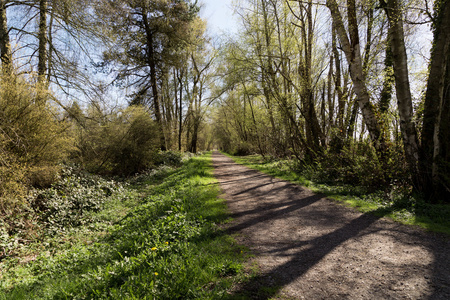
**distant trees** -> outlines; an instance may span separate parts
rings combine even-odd
[[[426,87],[411,84],[411,50],[408,46],[408,40],[416,27],[431,22],[427,3],[421,7],[408,7],[407,3],[394,0],[364,2],[327,0],[324,8],[309,1],[272,0],[249,0],[240,12],[244,30],[234,44],[229,43],[224,59],[226,67],[223,71],[222,90],[218,90],[223,100],[217,111],[215,126],[219,143],[225,149],[239,153],[256,152],[278,156],[295,155],[301,163],[320,164],[334,157],[333,166],[338,161],[347,166],[352,158],[344,155],[363,147],[369,137],[370,148],[375,150],[376,172],[380,172],[379,183],[386,185],[406,174],[411,185],[429,201],[449,199],[450,188],[448,145],[449,109],[446,101],[448,76],[449,42],[448,1],[437,1],[433,18],[434,38],[428,83],[423,100],[418,93]],[[395,168],[402,171],[395,174],[389,171]],[[423,14],[412,14],[417,9]],[[332,23],[325,21],[331,17]]]
[[[79,0],[74,1],[58,0],[8,1],[0,1],[0,54],[2,71],[0,77],[0,212],[1,217],[27,208],[26,198],[30,188],[48,186],[56,179],[61,163],[75,162],[88,171],[109,175],[128,176],[152,167],[158,159],[158,149],[174,149],[174,137],[179,138],[179,149],[195,151],[206,146],[206,140],[203,136],[206,92],[212,64],[215,55],[205,35],[205,24],[197,15],[196,3],[176,0],[139,1]],[[131,107],[114,107],[104,101],[106,84],[96,85],[96,81],[112,69],[116,74],[115,87],[126,87],[129,92]],[[171,77],[181,69],[180,76]],[[97,61],[104,58],[103,64]]]
[[[239,12],[243,26],[238,38],[225,40],[220,50],[215,49],[206,33],[206,22],[200,19],[197,1],[181,0],[52,0],[0,1],[0,54],[2,77],[26,82],[28,94],[36,97],[25,106],[52,120],[49,124],[57,124],[71,145],[61,159],[69,154],[91,170],[106,173],[117,174],[120,167],[118,162],[134,151],[144,160],[129,161],[128,174],[147,168],[157,149],[174,149],[195,152],[212,147],[213,143],[228,151],[243,154],[258,152],[266,156],[295,157],[301,166],[332,165],[335,171],[344,166],[349,183],[354,183],[351,169],[365,170],[357,164],[371,162],[367,177],[381,186],[406,181],[430,201],[449,198],[449,92],[449,0],[436,1],[433,15],[428,8],[428,3],[414,8],[399,0],[363,1],[328,0],[320,5],[308,0],[248,0]],[[434,35],[428,82],[416,80],[411,75],[413,50],[409,41],[418,25],[429,22],[433,25]],[[32,138],[12,139],[17,132],[3,118],[1,149],[8,152],[9,162],[21,162],[31,150]],[[132,108],[109,108],[104,98],[116,96],[122,90]],[[1,112],[5,117],[12,111],[4,105]],[[149,152],[139,152],[139,145],[145,146]],[[103,92],[110,87],[113,92],[108,96]],[[88,97],[91,101],[87,106],[82,104]],[[63,94],[69,100],[61,101]]]

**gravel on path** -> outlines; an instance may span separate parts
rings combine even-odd
[[[354,209],[346,207],[297,185],[272,177],[238,164],[228,157],[218,152],[213,152],[213,162],[215,172],[233,220],[227,227],[228,232],[235,235],[238,242],[248,246],[254,255],[253,261],[258,265],[259,273],[248,282],[236,287],[232,293],[251,299],[450,299],[450,239],[446,236],[426,232],[417,228],[400,224],[384,218],[358,212]]]

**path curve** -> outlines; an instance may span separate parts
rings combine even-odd
[[[336,203],[301,187],[234,163],[232,159],[214,151],[213,158],[215,173],[228,205],[233,220],[226,230],[236,235],[237,240],[251,249],[260,271],[259,275],[243,285],[236,287],[235,293],[243,294],[252,299],[442,299],[450,299],[450,242],[449,238],[359,212]]]

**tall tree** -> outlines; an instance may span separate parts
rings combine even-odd
[[[364,74],[363,63],[360,50],[358,27],[356,12],[355,0],[348,0],[347,5],[347,10],[349,17],[349,27],[348,34],[344,24],[343,19],[336,0],[327,0],[326,5],[330,10],[332,19],[343,50],[345,54],[349,67],[350,75],[352,79],[357,100],[363,116],[364,121],[368,129],[372,142],[379,153],[383,153],[385,149],[385,142],[381,132],[380,126],[374,110],[374,107],[370,100],[370,97],[367,88]]]
[[[192,22],[195,18],[198,10],[195,2],[179,0],[105,0],[101,11],[107,18],[113,42],[110,48],[105,54],[105,60],[116,63],[120,66],[117,79],[127,79],[137,92],[131,104],[147,104],[152,106],[155,118],[160,127],[164,128],[161,113],[160,85],[164,66],[174,64],[181,49],[188,43],[189,31]],[[161,133],[161,148],[165,149],[165,140],[164,133]],[[147,94],[151,96],[151,102],[146,98]]]
[[[313,157],[318,152],[320,152],[321,144],[325,145],[325,138],[319,123],[315,106],[313,69],[312,65],[313,61],[313,51],[315,36],[315,28],[313,10],[313,4],[311,0],[306,1],[308,2],[299,2],[299,7],[298,14],[294,13],[294,15],[300,24],[299,27],[300,28],[301,50],[299,54],[300,59],[298,75],[301,81],[300,93],[300,97],[302,105],[302,111],[305,122],[306,140],[310,151],[309,155]],[[290,12],[293,12],[292,7]]]
[[[413,112],[411,91],[410,87],[408,69],[408,63],[405,42],[405,38],[403,24],[403,11],[398,0],[387,0],[383,3],[389,22],[389,49],[392,55],[393,68],[395,81],[397,103],[400,120],[400,129],[401,129],[405,155],[411,173],[417,188],[419,184],[418,158],[419,159],[418,139],[413,117]]]
[[[199,133],[199,129],[203,116],[203,111],[202,102],[204,102],[204,96],[206,85],[207,75],[208,77],[207,71],[209,70],[214,59],[213,55],[201,57],[198,56],[203,56],[206,52],[201,52],[197,53],[191,53],[192,69],[192,92],[188,93],[189,97],[189,110],[190,115],[186,116],[191,118],[192,124],[192,130],[191,139],[188,143],[188,150],[193,153],[197,152],[198,137]]]
[[[421,147],[421,172],[424,182],[424,193],[427,200],[431,202],[436,202],[443,200],[448,203],[450,198],[450,120],[450,28],[450,0],[439,0],[435,2],[435,13],[433,25],[434,35],[434,40],[431,55],[430,69],[425,98]]]

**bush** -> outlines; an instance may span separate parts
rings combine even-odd
[[[252,148],[250,144],[246,142],[240,142],[238,146],[234,149],[233,154],[233,155],[240,156],[244,156],[249,155],[253,152],[251,148]]]
[[[160,151],[157,156],[155,163],[159,165],[163,165],[176,167],[181,166],[183,161],[183,157],[181,153],[176,151]]]
[[[106,115],[97,110],[88,112],[88,116],[84,126],[78,126],[78,140],[77,144],[78,150],[75,154],[76,159],[88,170],[94,173],[110,175],[129,176],[144,170],[152,166],[156,160],[159,143],[159,134],[156,123],[152,119],[148,111],[143,107],[134,106],[123,110]]]
[[[20,164],[13,156],[5,152],[2,152],[0,160],[0,217],[14,214],[24,209],[27,205],[26,198],[28,191],[26,183],[26,172],[25,167]]]
[[[54,183],[55,183],[58,178],[61,166],[59,165],[49,165],[45,166],[34,166],[30,168],[27,172],[28,183],[32,186],[36,188],[46,188],[50,187]]]
[[[48,186],[55,180],[58,170],[58,164],[65,159],[72,145],[72,141],[66,132],[67,124],[56,118],[58,113],[49,101],[37,101],[38,97],[43,97],[43,92],[38,90],[33,84],[15,75],[0,77],[0,206],[0,213],[4,216],[13,216],[29,209],[26,197],[30,186]]]
[[[56,165],[67,156],[68,151],[73,145],[72,141],[68,135],[66,129],[68,125],[55,117],[59,114],[50,102],[40,102],[36,101],[37,94],[42,94],[36,87],[20,78],[14,77],[1,77],[0,82],[0,140],[3,141],[2,145],[3,150],[15,156],[20,162],[35,166]]]
[[[408,174],[405,162],[400,150],[392,145],[387,152],[385,161],[379,160],[373,148],[368,143],[362,142],[346,145],[337,153],[333,151],[325,152],[313,165],[299,166],[300,172],[306,177],[317,182],[329,184],[340,184],[358,186],[363,187],[370,191],[389,188],[392,184],[401,185],[408,185]]]

